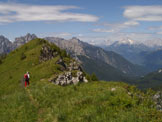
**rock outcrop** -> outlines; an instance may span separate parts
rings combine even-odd
[[[73,62],[71,62],[68,67],[69,72],[70,71],[75,70],[83,71],[79,63],[75,61]]]
[[[60,71],[64,72],[54,77],[53,76],[48,80],[51,82],[57,85],[65,86],[66,85],[72,84],[76,84],[80,82],[88,82],[79,63],[73,59],[69,59],[70,62],[69,63],[65,63],[64,59],[63,58],[65,57],[60,56],[60,58],[54,63],[57,65],[62,66],[58,68],[60,69],[58,70],[62,70]],[[51,46],[47,44],[42,47],[39,60],[40,60],[40,64],[41,62],[45,62],[54,58],[60,54],[61,50],[60,51],[59,53],[57,47],[51,47]]]
[[[49,81],[57,85],[65,86],[66,85],[72,84],[76,84],[80,82],[88,82],[88,81],[85,76],[80,65],[76,62],[75,61],[70,63],[69,65],[65,64],[63,60],[62,60],[60,65],[63,66],[64,66],[65,70],[63,71],[65,72],[53,78],[50,78]],[[60,58],[59,60],[61,60]]]
[[[48,45],[44,45],[41,50],[40,57],[40,62],[47,61],[57,56],[58,54],[59,53],[55,50],[51,49],[52,48]]]
[[[67,71],[69,72],[66,72],[62,74],[58,75],[59,76],[49,81],[54,83],[54,84],[63,86],[71,84],[76,84],[80,82],[88,82],[88,81],[83,74],[83,72],[79,71],[76,72],[76,76],[75,77],[71,71]]]

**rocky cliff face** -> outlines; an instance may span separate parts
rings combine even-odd
[[[63,49],[67,50],[70,54],[74,56],[75,55],[86,55],[84,49],[84,45],[83,44],[85,43],[83,43],[78,39],[74,37],[72,39],[68,40],[66,40],[62,38],[50,37],[45,37],[47,38],[43,38],[49,41],[54,43],[62,49]]]
[[[12,41],[11,43],[8,39],[1,35],[0,38],[0,54],[5,53],[9,53],[12,49]]]
[[[27,35],[20,37],[15,38],[15,41],[13,43],[8,40],[8,39],[1,35],[0,38],[0,54],[7,53],[8,53],[20,46],[23,45],[29,41],[37,38],[38,37],[34,34],[30,34],[28,33]]]
[[[34,34],[32,34],[28,33],[27,35],[15,38],[15,41],[13,43],[13,47],[14,49],[22,45],[23,45],[29,41],[37,38],[38,37]]]

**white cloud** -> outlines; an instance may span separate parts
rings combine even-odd
[[[123,14],[126,18],[137,21],[162,21],[162,6],[157,6],[153,5],[155,6],[129,6],[125,7],[125,10]]]
[[[152,26],[147,28],[149,29],[147,30],[153,31],[153,33],[161,36],[162,34],[162,26]]]
[[[81,34],[81,33],[76,36],[81,37],[85,36],[83,35],[85,34]]]
[[[105,23],[99,24],[107,27],[112,27],[125,28],[131,27],[139,25],[139,22],[131,20],[127,21],[126,21],[122,23]]]
[[[139,43],[148,43],[148,40],[153,39],[154,39],[153,35],[150,33],[125,33],[117,32],[119,33],[115,33],[103,35],[86,35],[83,37],[79,37],[81,40],[89,43],[95,45],[109,45],[115,42],[116,41],[121,41],[125,39],[130,39],[134,40],[134,42],[138,44]]]
[[[91,30],[94,32],[99,32],[110,33],[114,33],[119,32],[123,29],[127,28],[134,27],[138,26],[140,24],[136,21],[125,21],[127,22],[119,23],[103,23],[98,25],[102,25],[106,28],[102,29],[104,28],[100,29],[102,28],[98,28]]]
[[[47,37],[54,37],[67,38],[65,39],[70,38],[72,37],[72,33],[64,32],[53,32],[49,33],[42,33],[38,35],[42,38]]]
[[[156,34],[162,35],[162,31],[158,32]]]
[[[103,29],[97,28],[98,29],[94,29],[93,32],[106,32],[104,33],[114,32],[113,28],[112,30],[107,29]]]
[[[88,14],[77,13],[67,12],[66,11],[70,9],[79,9],[79,7],[75,6],[63,6],[45,5],[32,5],[20,4],[0,3],[0,23],[8,23],[20,21],[59,21],[57,22],[64,21],[70,21],[87,22],[96,22],[99,18],[96,16]]]
[[[73,35],[71,33],[63,32],[61,33],[55,34],[55,36],[62,37],[68,37]]]
[[[140,24],[136,21],[127,21],[123,23],[123,26],[128,27],[132,26],[136,26]]]
[[[152,26],[147,28],[150,30],[154,30],[152,31],[156,30],[154,31],[158,30],[162,30],[162,26]]]

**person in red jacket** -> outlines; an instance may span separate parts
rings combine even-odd
[[[28,71],[25,75],[24,73],[25,84],[25,88],[27,85],[28,87],[30,83],[29,82],[30,76]]]

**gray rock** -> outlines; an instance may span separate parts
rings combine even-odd
[[[162,91],[158,91],[153,97],[153,100],[155,103],[157,110],[162,111]]]
[[[85,78],[87,77],[83,77],[83,81],[86,83],[89,81]]]
[[[82,69],[79,63],[75,61],[73,63],[72,61],[69,65],[68,70],[72,71],[73,70],[77,70],[82,71]]]
[[[77,74],[76,78],[74,75],[73,77],[71,71],[68,72],[66,72],[63,74],[58,75],[58,77],[50,80],[52,82],[57,85],[66,86],[64,85],[75,84],[75,85],[78,84],[80,82],[88,82],[88,80],[84,77],[82,72],[78,71]]]

